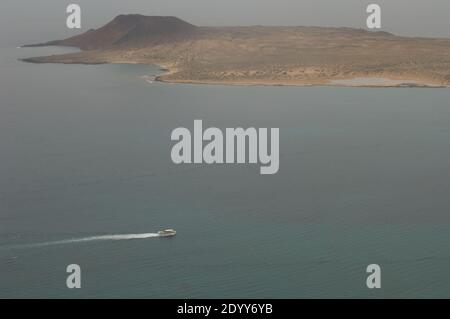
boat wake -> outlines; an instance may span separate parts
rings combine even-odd
[[[154,83],[155,79],[156,81],[156,76],[143,75],[145,76],[141,76],[140,78],[145,80],[146,82],[151,84]]]
[[[0,247],[0,249],[8,249],[31,248],[35,248],[51,246],[81,243],[101,241],[112,241],[131,240],[146,239],[160,237],[159,233],[145,233],[141,234],[126,234],[106,235],[86,237],[80,238],[76,238],[64,240],[43,242],[39,243],[24,244],[12,245]]]

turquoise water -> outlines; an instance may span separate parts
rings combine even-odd
[[[156,67],[132,65],[35,65],[16,61],[20,57],[43,55],[64,49],[0,49],[0,298],[28,297],[253,298],[348,297],[377,298],[450,297],[450,195],[450,89],[380,89],[268,87],[244,87],[148,83],[141,76],[159,74]],[[181,126],[193,128],[194,119],[202,119],[205,127],[280,127],[280,172],[274,176],[259,175],[259,165],[177,166],[170,161],[170,131]],[[129,240],[82,240],[98,236],[152,233],[168,227],[178,230],[177,237],[170,239],[152,238]],[[66,289],[66,265],[77,263],[82,267],[82,290]],[[366,266],[375,263],[382,267],[382,290],[366,289]]]

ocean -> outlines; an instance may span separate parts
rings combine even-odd
[[[19,58],[69,51],[62,48],[2,48],[0,52],[0,298],[416,298],[450,297],[450,104],[450,89],[231,86],[152,83],[148,79],[160,73],[157,67],[138,65],[59,65],[22,63]],[[171,160],[171,131],[178,127],[193,128],[195,118],[203,120],[204,127],[253,127],[280,128],[280,169],[277,175],[259,175],[259,165],[174,165]],[[66,288],[66,266],[77,263],[82,269],[82,289]],[[368,289],[366,267],[371,264],[381,265],[382,289]],[[154,234],[165,227],[177,229],[177,237],[161,238]]]

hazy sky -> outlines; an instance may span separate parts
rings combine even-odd
[[[0,0],[0,46],[9,46],[27,43],[33,43],[62,38],[80,32],[67,29],[65,25],[66,14],[65,10],[68,4],[77,3],[82,7],[82,31],[101,26],[117,15],[123,13],[139,13],[149,15],[173,15],[197,25],[308,25],[365,27],[366,14],[365,9],[368,4],[376,3],[382,6],[383,29],[398,34],[420,36],[441,36],[450,37],[450,0],[308,0],[70,0]]]

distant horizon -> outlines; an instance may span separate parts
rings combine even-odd
[[[233,0],[217,3],[205,0],[193,0],[188,2],[177,0],[132,0],[125,2],[117,0],[99,0],[95,1],[79,0],[75,2],[82,7],[82,30],[69,30],[65,25],[67,3],[54,0],[41,0],[38,7],[28,0],[11,1],[7,0],[0,3],[0,46],[17,46],[24,43],[43,42],[51,32],[51,36],[60,39],[69,37],[103,25],[119,14],[136,13],[144,15],[181,17],[186,21],[201,26],[292,26],[343,27],[365,29],[365,22],[367,15],[365,11],[366,6],[375,1],[362,0],[344,0],[339,2],[328,0],[304,0],[300,1],[284,0],[275,1],[269,0],[247,0],[239,1]],[[450,11],[450,2],[443,0],[435,0],[432,5],[418,0],[401,0],[395,1],[379,0],[375,2],[382,7],[382,31],[386,31],[400,36],[450,38],[450,22],[446,14]],[[256,5],[259,11],[255,15]]]

